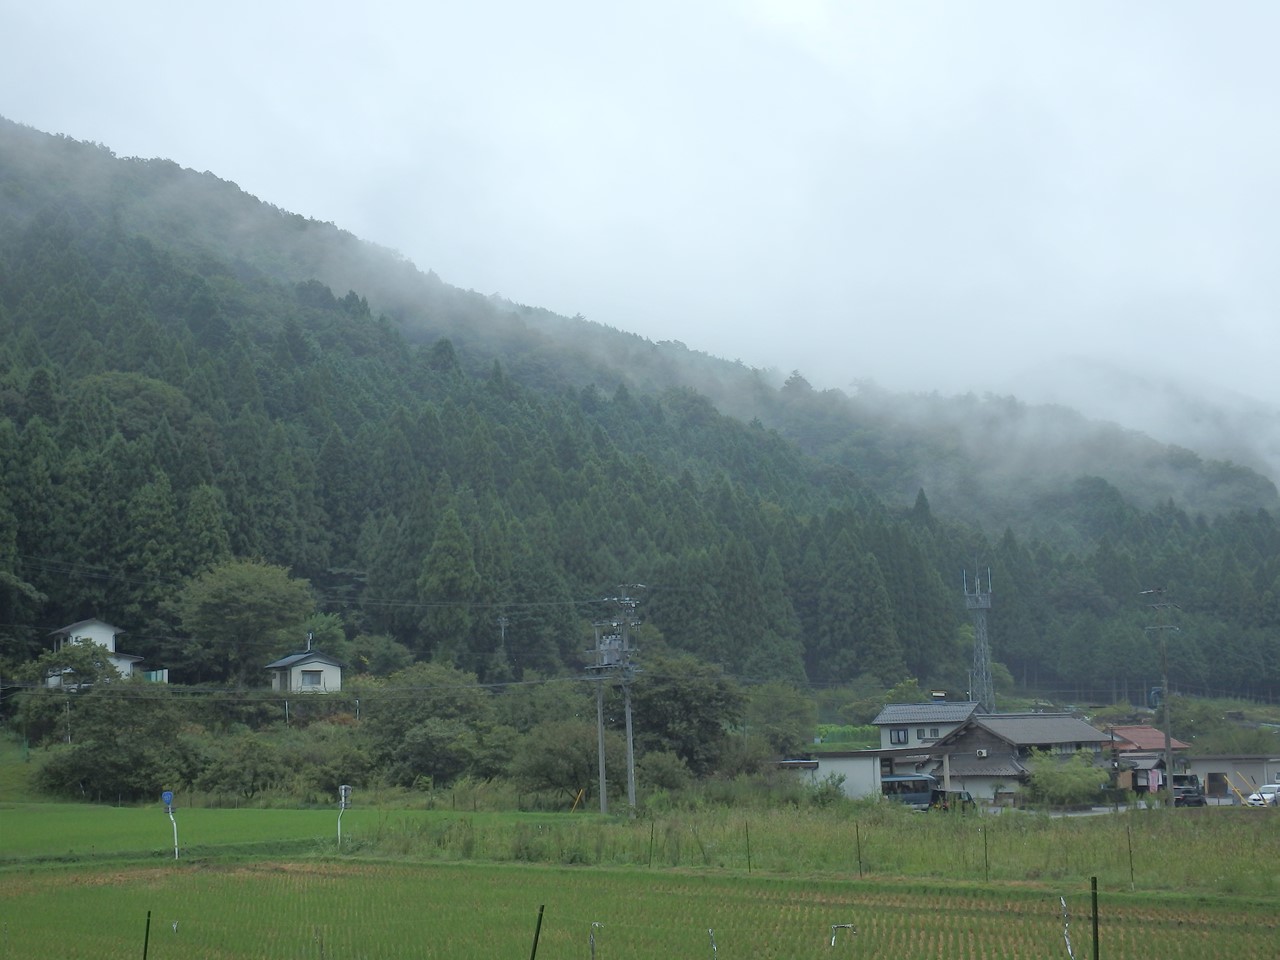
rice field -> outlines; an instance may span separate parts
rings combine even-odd
[[[531,956],[540,912],[538,958],[750,957],[754,958],[859,957],[1001,960],[1068,957],[1061,900],[1057,891],[896,882],[687,874],[683,872],[477,864],[264,861],[245,864],[25,870],[0,873],[0,958],[57,958],[108,960],[146,956],[171,960],[298,960],[513,957]],[[1101,957],[1191,959],[1275,956],[1280,939],[1274,909],[1202,898],[1166,898],[1107,894],[1100,896]],[[1088,890],[1064,891],[1075,957],[1092,955]]]
[[[338,845],[336,810],[177,809],[180,856],[174,860],[172,825],[163,806],[120,808],[67,804],[0,804],[0,960],[147,958],[234,960],[530,956],[541,909],[538,958],[777,957],[979,958],[986,960],[1092,957],[1090,877],[1098,877],[1100,958],[1280,957],[1280,816],[1262,810],[1157,810],[1075,819],[1017,815],[954,817],[910,813],[886,804],[841,814],[812,810],[736,811],[721,808],[632,821],[588,815],[468,813],[405,809],[345,811]]]

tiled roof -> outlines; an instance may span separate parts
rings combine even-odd
[[[1068,714],[996,714],[975,716],[974,722],[1014,745],[1062,744],[1075,743],[1104,743],[1110,740],[1109,735]]]
[[[1164,732],[1158,729],[1145,724],[1141,725],[1118,726],[1111,728],[1114,732],[1117,739],[1126,741],[1133,746],[1127,749],[1142,750],[1159,750],[1164,748]],[[1190,745],[1171,736],[1171,749],[1189,749]],[[1121,749],[1127,748],[1122,743]]]
[[[1018,778],[1026,771],[1025,766],[1012,756],[1006,755],[981,759],[971,756],[952,756],[948,764],[951,777],[1001,777]],[[943,774],[943,764],[939,761],[932,770],[934,776],[941,778]]]
[[[913,703],[887,704],[871,723],[878,725],[928,723],[959,723],[965,721],[974,713],[978,706],[976,702],[932,702],[928,703]]]

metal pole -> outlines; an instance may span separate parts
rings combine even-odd
[[[540,905],[537,920],[531,953],[530,960],[535,960],[537,951],[545,905]]]
[[[1092,910],[1093,960],[1099,960],[1099,929],[1098,906],[1098,881],[1095,875],[1091,880]]]
[[[151,912],[149,909],[147,912],[145,929],[144,934],[144,939],[143,960],[147,960],[149,941],[149,933],[151,918]]]

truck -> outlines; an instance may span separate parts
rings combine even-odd
[[[1201,782],[1197,774],[1191,773],[1174,773],[1172,777],[1173,806],[1206,806],[1207,800]]]

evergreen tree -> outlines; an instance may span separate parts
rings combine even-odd
[[[475,565],[470,543],[455,508],[449,507],[442,513],[435,538],[427,555],[423,558],[417,586],[423,611],[419,624],[421,650],[438,662],[451,665],[468,651],[476,618],[472,606],[480,597],[480,581]]]

